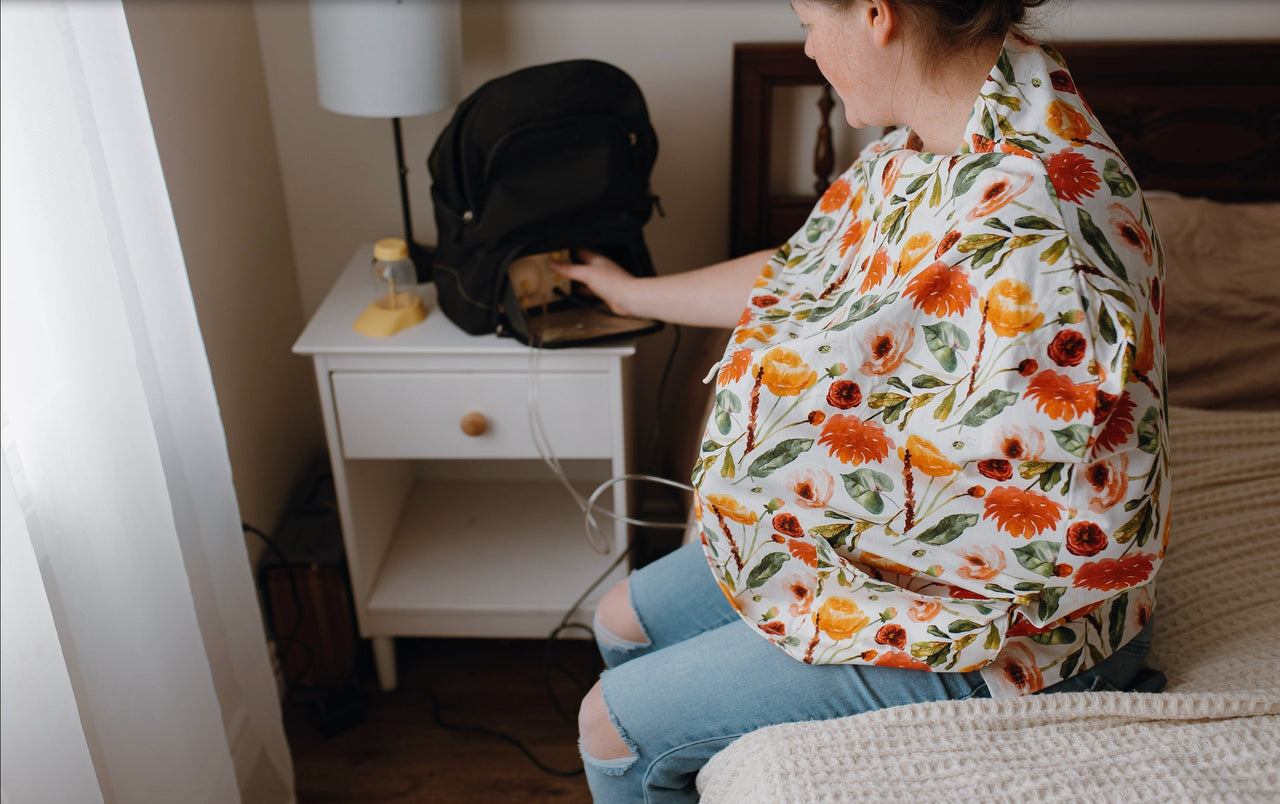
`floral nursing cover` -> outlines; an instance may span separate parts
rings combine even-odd
[[[744,619],[794,658],[811,663],[857,663],[957,672],[981,669],[994,697],[1032,693],[1097,664],[1138,633],[1153,612],[1155,576],[1168,538],[1168,462],[1161,313],[1162,254],[1151,217],[1129,169],[1085,103],[1056,52],[1011,35],[974,108],[959,155],[938,156],[911,149],[909,132],[900,129],[867,148],[823,196],[804,226],[764,267],[723,359],[711,372],[718,389],[693,476],[702,540],[716,579]]]

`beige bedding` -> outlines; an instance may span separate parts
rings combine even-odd
[[[1159,576],[1152,665],[1164,671],[1171,682],[1163,694],[1097,692],[914,705],[830,721],[779,725],[747,735],[716,756],[699,775],[698,788],[707,804],[751,802],[896,801],[1280,801],[1280,411],[1207,411],[1174,408],[1171,412],[1174,498],[1169,556]]]

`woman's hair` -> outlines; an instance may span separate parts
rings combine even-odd
[[[989,39],[1003,36],[1024,21],[1027,9],[1043,5],[1048,0],[885,0],[912,21],[911,33],[920,47],[920,53],[934,63],[943,61],[956,54],[972,48]],[[823,4],[841,11],[849,9],[856,0],[817,0]]]

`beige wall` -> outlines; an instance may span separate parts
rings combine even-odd
[[[125,8],[222,416],[242,519],[270,533],[276,524],[296,480],[309,459],[324,447],[313,378],[307,363],[289,352],[303,325],[289,224],[268,105],[253,9],[249,2],[127,0]],[[247,543],[254,563],[264,546],[254,536]]]

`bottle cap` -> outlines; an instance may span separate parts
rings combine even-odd
[[[375,243],[373,252],[375,260],[384,261],[394,261],[408,258],[408,248],[405,240],[398,238],[384,238]]]

